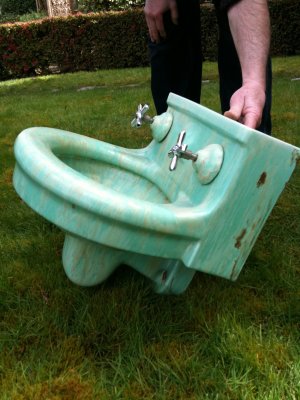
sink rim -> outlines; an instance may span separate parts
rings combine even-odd
[[[147,157],[147,148],[139,149],[126,149],[98,140],[78,134],[51,128],[34,127],[24,130],[17,138],[14,149],[16,162],[23,172],[43,188],[68,202],[81,208],[87,209],[100,217],[115,219],[117,214],[119,222],[156,231],[163,231],[168,234],[179,235],[187,235],[185,227],[189,224],[189,238],[192,225],[195,233],[194,238],[199,238],[199,216],[204,216],[210,212],[199,205],[195,206],[186,199],[172,202],[163,190],[170,203],[165,204],[134,198],[128,195],[117,192],[113,189],[90,178],[70,167],[58,158],[55,153],[62,154],[61,148],[67,149],[67,154],[73,154],[74,150],[81,152],[92,149],[98,159],[118,167],[122,168],[124,161],[131,163],[134,170],[145,164],[145,157],[147,161],[147,167],[143,171],[151,171],[152,177],[157,177],[163,173],[162,169],[152,160]],[[134,210],[134,217],[130,214],[128,210]],[[154,180],[150,181],[161,190]],[[137,173],[144,178],[149,179],[141,173]]]

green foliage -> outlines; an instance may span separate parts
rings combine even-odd
[[[28,11],[36,10],[36,4],[35,0],[0,0],[0,5],[2,13],[3,14],[7,14],[20,15],[30,12]]]
[[[33,12],[35,11],[21,15],[18,17],[18,21],[23,22],[28,22],[39,19],[45,18],[47,16],[46,12]]]
[[[203,5],[201,9],[201,19],[202,41],[202,50],[204,59],[209,60],[216,60],[217,56],[217,52],[218,32],[216,16],[214,8],[212,5]]]
[[[298,0],[270,0],[269,5],[271,24],[272,35],[271,46],[271,56],[290,55],[295,55],[300,53],[300,9]],[[201,23],[202,27],[202,42],[204,58],[210,60],[215,60],[217,53],[217,24],[213,7],[209,4],[204,4],[202,7]]]
[[[290,55],[299,54],[300,50],[300,9],[298,0],[274,0],[269,4],[271,17],[272,35],[272,42],[271,53],[277,55]]]
[[[147,47],[148,33],[143,12],[139,7],[118,12],[114,11],[74,15],[66,18],[46,18],[42,21],[22,24],[0,25],[0,79],[6,79],[37,75],[71,71],[145,66],[149,64],[148,51]],[[270,2],[270,8],[272,28],[272,55],[295,55],[300,51],[300,8],[297,0],[279,0]],[[203,55],[206,60],[216,60],[218,29],[213,5],[203,5],[201,18],[202,22],[202,35]],[[96,3],[108,7],[114,2],[100,0]],[[124,7],[129,4],[126,0],[118,2],[120,8]],[[138,0],[133,3],[138,4]]]
[[[107,11],[111,10],[118,11],[127,9],[131,9],[137,7],[143,7],[145,2],[144,0],[78,0],[78,7],[81,11],[86,12],[92,12]]]
[[[128,11],[120,13],[108,13],[71,16],[67,18],[53,18],[31,23],[0,26],[0,53],[2,57],[2,79],[13,77],[19,77],[56,72],[65,72],[70,71],[143,66],[148,64],[148,57],[146,48],[147,32],[141,13],[137,11]]]
[[[143,8],[146,0],[78,0],[77,3],[80,10],[84,12],[92,12],[107,11],[112,10],[117,11],[135,8],[138,7]],[[199,0],[200,4],[205,2],[212,3],[212,0]]]

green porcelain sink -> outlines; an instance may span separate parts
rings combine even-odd
[[[15,145],[16,166],[14,172],[14,187],[22,199],[38,213],[62,229],[66,235],[63,252],[63,263],[67,276],[74,282],[80,285],[89,286],[101,283],[121,264],[127,264],[152,280],[156,291],[162,293],[180,293],[186,289],[196,271],[201,271],[233,280],[237,278],[267,218],[295,167],[300,155],[299,148],[259,133],[192,102],[170,93],[167,112],[161,116],[155,117],[151,127],[154,139],[147,147],[140,149],[127,149],[77,134],[50,128],[31,128],[24,131],[18,136]],[[186,154],[195,156],[195,160],[180,158],[176,145],[180,142]]]

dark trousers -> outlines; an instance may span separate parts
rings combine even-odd
[[[151,70],[151,88],[156,110],[159,115],[167,110],[166,100],[170,92],[175,93],[198,103],[200,103],[202,74],[201,29],[200,22],[200,9],[198,0],[177,0],[179,15],[179,22],[176,26],[172,23],[169,12],[165,14],[164,20],[167,37],[158,44],[149,43]],[[242,85],[242,77],[240,64],[231,34],[226,13],[217,13],[219,29],[218,63],[220,82],[220,97],[222,113],[228,110],[231,96]],[[271,63],[269,59],[266,73],[267,79],[266,101],[261,126],[257,129],[267,134],[271,134],[271,92],[272,80]]]
[[[152,94],[158,115],[165,112],[167,108],[166,100],[170,92],[180,95],[198,103],[200,102],[202,71],[201,32],[200,25],[200,13],[199,0],[177,0],[179,16],[178,25],[173,25],[169,12],[164,15],[164,24],[167,36],[164,40],[157,44],[149,42],[151,70],[151,84]]]

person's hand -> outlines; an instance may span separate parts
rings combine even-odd
[[[171,19],[174,24],[178,24],[178,12],[177,7],[176,0],[146,0],[144,10],[146,20],[149,32],[150,38],[152,42],[159,43],[161,38],[165,38],[166,34],[164,25],[163,20],[163,15],[166,11],[170,11]]]
[[[242,87],[235,92],[232,96],[230,102],[230,109],[224,113],[224,117],[225,116],[241,123],[248,127],[255,129],[260,125],[264,106],[266,98],[264,87],[258,83],[254,81],[250,81],[245,83],[244,83]]]

